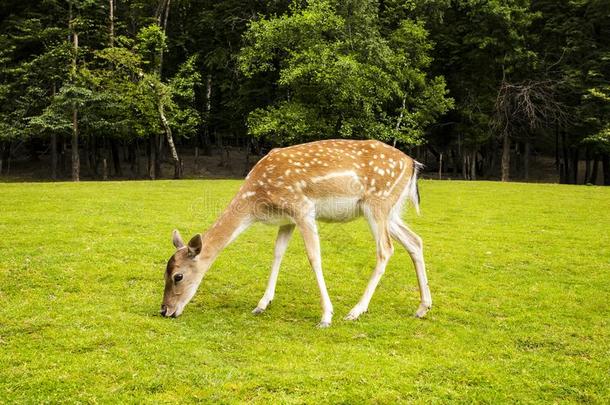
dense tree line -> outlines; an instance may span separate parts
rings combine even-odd
[[[30,159],[49,156],[50,176],[80,178],[82,166],[94,178],[129,175],[159,178],[162,162],[172,163],[174,177],[182,176],[182,155],[217,153],[236,145],[258,153],[270,147],[324,138],[376,138],[401,147],[421,159],[423,154],[431,168],[465,178],[529,178],[531,154],[553,157],[561,182],[610,183],[610,2],[606,0],[403,0],[221,1],[199,0],[46,0],[42,2],[6,0],[0,7],[0,172],[6,172],[13,158],[28,155]],[[584,159],[585,174],[578,172]]]

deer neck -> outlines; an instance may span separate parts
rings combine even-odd
[[[252,223],[250,215],[242,212],[237,205],[232,203],[221,215],[214,224],[203,236],[203,242],[201,259],[211,264],[222,250],[227,246]]]

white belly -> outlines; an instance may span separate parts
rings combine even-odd
[[[295,222],[288,216],[280,214],[268,214],[266,215],[258,215],[255,220],[263,223],[263,224],[276,226],[280,226],[290,224]]]
[[[350,221],[362,215],[362,208],[360,198],[356,197],[327,197],[313,200],[314,203],[315,219],[325,222],[345,222]],[[294,223],[293,219],[284,213],[277,211],[264,211],[256,213],[256,221],[269,225],[279,226]]]
[[[359,197],[328,197],[315,200],[315,207],[316,219],[323,221],[336,222],[346,222],[354,219],[362,214],[362,210]]]

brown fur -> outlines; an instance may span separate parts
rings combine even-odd
[[[399,218],[398,212],[408,193],[414,194],[411,181],[416,171],[416,162],[397,149],[378,141],[324,140],[273,150],[254,166],[237,194],[210,230],[203,235],[196,235],[185,248],[178,232],[174,232],[174,244],[178,249],[167,265],[163,315],[177,317],[193,295],[203,276],[222,249],[253,222],[259,221],[281,225],[280,230],[282,245],[280,252],[285,251],[285,245],[295,225],[302,233],[306,249],[322,295],[323,315],[320,326],[329,326],[332,315],[332,307],[322,274],[319,243],[315,219],[335,221],[349,220],[363,214],[368,218],[377,243],[377,265],[363,298],[347,317],[354,320],[364,311],[393,251],[392,238],[398,239],[409,252],[415,264],[423,300],[418,313],[422,317],[431,305],[421,250],[421,240],[406,227]],[[270,278],[268,291],[255,312],[264,310],[273,294],[276,276]],[[177,271],[183,274],[185,279],[176,283],[172,278]],[[344,204],[354,212],[341,212],[340,204]],[[275,273],[279,269],[280,253],[274,264]]]

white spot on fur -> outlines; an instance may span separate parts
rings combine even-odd
[[[343,171],[339,172],[335,172],[331,173],[321,176],[312,177],[311,180],[313,183],[317,183],[323,181],[339,177],[346,177],[348,176],[357,179],[358,177],[355,172],[351,171]]]

